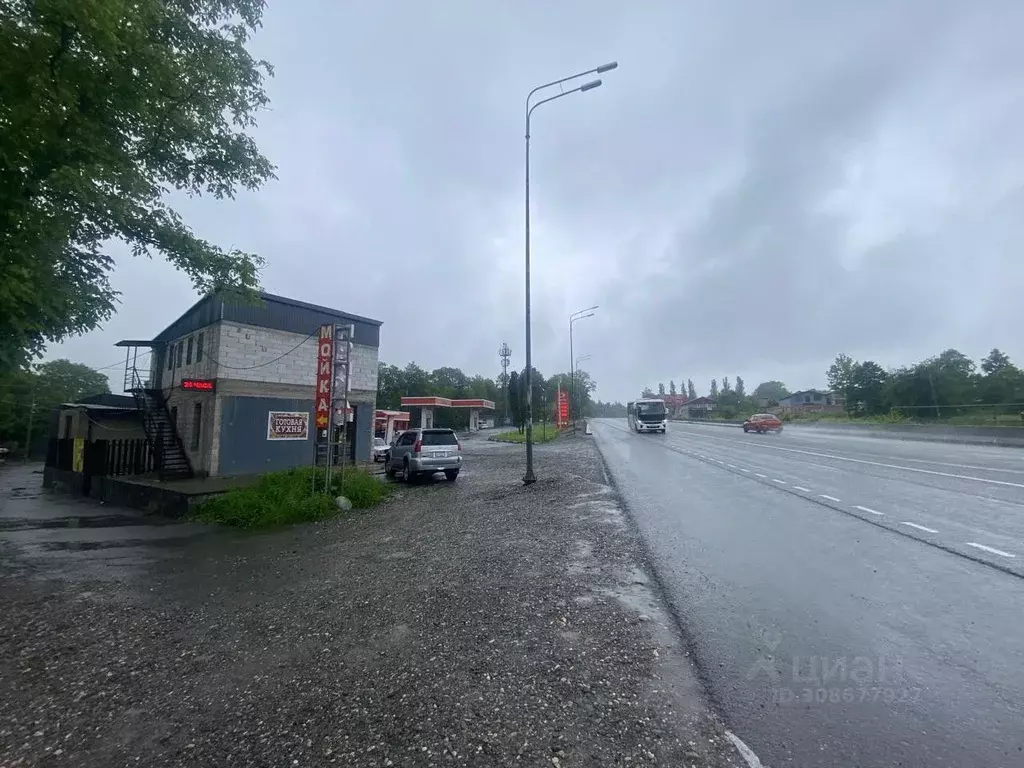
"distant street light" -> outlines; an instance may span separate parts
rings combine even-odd
[[[617,68],[617,62],[611,62],[601,66],[544,84],[536,87],[529,92],[526,103],[525,162],[525,316],[526,432],[526,454],[527,466],[523,481],[528,485],[536,481],[533,465],[533,428],[531,311],[530,250],[530,192],[529,188],[531,117],[534,110],[541,105],[573,93],[584,92],[600,86],[602,82],[599,78],[567,91],[561,91],[556,95],[542,99],[531,105],[531,98],[539,91],[592,74],[601,74]]]
[[[575,368],[573,362],[573,326],[576,321],[595,315],[593,311],[597,309],[599,305],[595,305],[573,313],[569,316],[570,363],[570,368],[571,384],[570,391],[571,395],[570,400],[570,405],[572,412],[573,432],[576,433],[576,413],[575,408],[572,408],[572,396],[575,392]]]

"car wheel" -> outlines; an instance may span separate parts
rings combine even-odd
[[[454,469],[450,470],[445,470],[444,473],[447,479],[454,482],[457,478],[459,474],[459,469]]]
[[[403,481],[410,484],[413,480],[414,475],[413,475],[408,459],[403,464],[402,477]]]
[[[394,478],[396,476],[396,472],[394,468],[389,461],[385,458],[385,475],[390,478]]]
[[[744,433],[749,433],[749,429],[748,428],[744,426],[743,429]]]

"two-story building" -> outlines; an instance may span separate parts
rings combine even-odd
[[[346,418],[350,458],[370,461],[376,396],[380,321],[263,292],[258,303],[233,302],[213,293],[204,297],[150,341],[122,341],[119,346],[129,347],[125,389],[132,390],[133,362],[140,347],[152,348],[148,372],[138,371],[135,388],[151,392],[147,402],[161,399],[194,474],[214,476],[258,473],[312,464],[316,431],[313,416],[317,369],[318,328],[326,324],[350,326],[353,330],[349,372],[348,409],[338,408],[336,419]]]

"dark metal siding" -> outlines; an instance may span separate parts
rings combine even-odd
[[[312,422],[313,400],[258,397],[223,397],[221,405],[220,443],[217,474],[225,475],[255,474],[311,465],[313,457],[313,438],[315,433]],[[310,435],[307,441],[267,441],[267,420],[269,411],[306,411],[310,413]]]
[[[207,295],[154,338],[153,342],[171,342],[211,324],[219,320],[222,302],[219,297],[212,295]]]
[[[262,306],[240,303],[224,303],[223,320],[301,334],[313,334],[320,325],[350,323],[355,326],[354,343],[379,348],[380,322],[330,309],[265,294]]]
[[[313,400],[263,397],[227,396],[222,398],[218,474],[223,475],[253,474],[280,470],[311,464],[313,457],[313,437],[315,433],[312,422]],[[310,413],[310,438],[305,441],[268,441],[266,436],[269,411],[306,411]],[[355,457],[360,461],[370,461],[374,408],[369,404],[354,404],[356,411]]]
[[[381,322],[359,316],[270,294],[262,293],[262,302],[248,303],[241,300],[224,302],[219,296],[210,294],[202,299],[158,335],[152,341],[168,343],[195,332],[222,319],[244,324],[302,334],[313,334],[320,325],[350,323],[355,326],[354,342],[366,346],[379,347]]]

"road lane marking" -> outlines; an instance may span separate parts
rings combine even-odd
[[[732,464],[728,464],[726,465],[730,468],[736,469],[737,468],[736,465]]]
[[[934,534],[939,532],[935,529],[929,528],[912,522],[902,521],[901,520],[900,524],[908,526],[926,532]]]
[[[884,516],[885,513],[863,506],[858,505],[854,505],[854,508],[864,512],[880,516]]]
[[[785,481],[776,478],[772,478],[773,482],[778,483],[784,485],[786,484]]]
[[[741,468],[741,471],[745,473],[750,473],[750,471],[749,469]]]
[[[822,498],[835,502],[841,502],[841,499],[837,498],[833,496],[823,494],[819,494],[819,497]]]
[[[807,493],[811,493],[810,489],[800,486],[794,486],[793,485],[794,489]]]
[[[1017,555],[974,542],[967,542],[967,545],[999,556],[1010,558],[1016,557]]]
[[[763,478],[767,478],[767,475],[765,474],[759,473],[755,473],[757,477]]]
[[[1024,488],[1024,483],[1017,483],[973,476],[938,471],[854,458],[840,455],[761,444],[759,447],[771,450],[776,450],[867,465],[875,466],[950,478],[966,480],[1008,487]],[[752,442],[706,435],[702,438],[737,443],[744,445],[756,445]]]
[[[726,730],[725,735],[733,745],[746,762],[749,768],[764,768],[763,764],[755,753],[738,737],[730,731]]]

